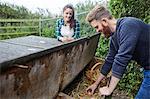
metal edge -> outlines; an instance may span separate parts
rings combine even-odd
[[[81,44],[86,41],[91,40],[89,39],[96,37],[94,36],[99,36],[98,38],[100,37],[100,33],[96,33],[94,34],[89,36],[83,37],[71,42],[61,44],[52,48],[46,49],[42,51],[36,52],[32,54],[27,55],[22,57],[16,58],[18,59],[10,60],[6,61],[0,64],[0,74],[4,73],[7,69],[13,66],[13,64],[20,64],[28,61],[31,60],[38,58],[45,55],[49,54],[53,52],[55,52],[62,49],[69,47],[75,46],[76,45]]]

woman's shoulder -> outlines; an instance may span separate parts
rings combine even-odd
[[[64,21],[63,18],[59,18],[61,19],[57,19],[57,22],[61,22]]]
[[[73,20],[77,23],[78,23],[80,22],[76,19]]]
[[[74,19],[76,25],[79,25],[81,23],[76,19]]]
[[[56,23],[62,25],[64,24],[64,22],[63,18],[59,18],[61,19],[57,19]]]

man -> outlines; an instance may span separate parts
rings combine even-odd
[[[111,94],[115,88],[117,84],[123,75],[125,71],[127,65],[132,58],[134,60],[144,68],[144,78],[138,93],[136,96],[136,99],[150,99],[150,25],[146,24],[140,20],[136,18],[130,17],[126,17],[116,20],[105,7],[98,5],[90,11],[86,18],[86,19],[91,25],[91,26],[95,28],[97,32],[102,32],[106,38],[110,37],[110,44],[109,51],[104,64],[102,67],[100,75],[96,82],[87,88],[87,93],[89,93],[93,94],[98,85],[103,78],[112,70],[112,73],[110,82],[109,86],[106,86],[99,89],[99,93],[102,95],[106,95],[106,96]]]

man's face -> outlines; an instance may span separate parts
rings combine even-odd
[[[102,32],[106,38],[110,37],[111,33],[111,30],[109,26],[107,25],[109,24],[105,24],[103,21],[99,20],[94,20],[91,22],[91,26],[95,28],[97,32]]]
[[[64,20],[67,22],[70,21],[73,16],[73,10],[69,8],[65,9],[65,11],[63,13]]]

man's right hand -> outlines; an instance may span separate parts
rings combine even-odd
[[[93,84],[86,89],[86,93],[89,95],[93,95],[95,90],[96,89],[98,85],[95,83]]]

